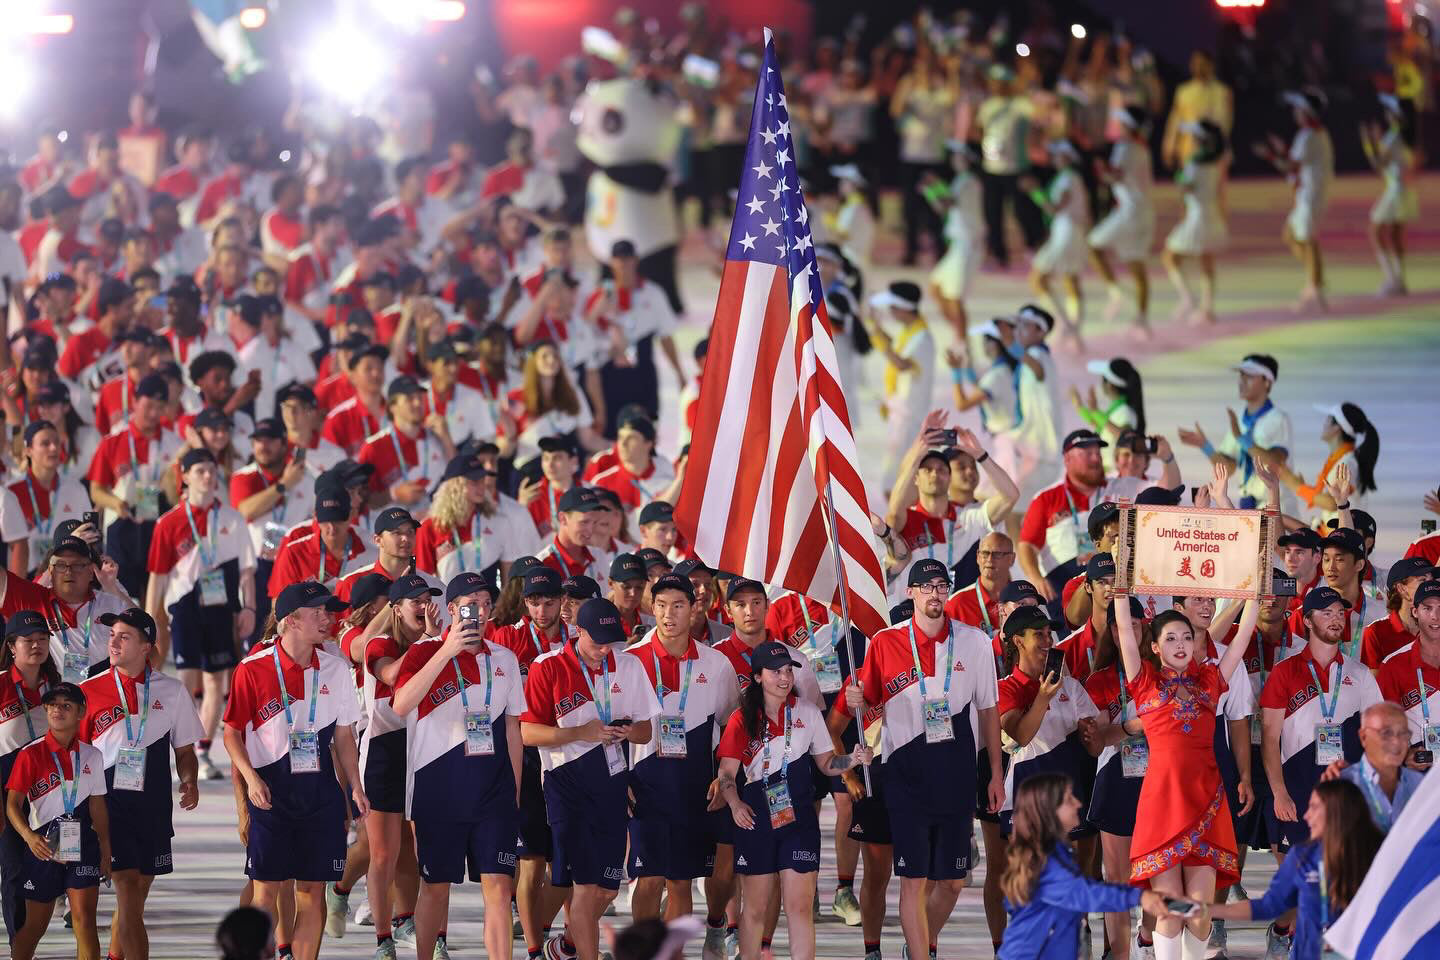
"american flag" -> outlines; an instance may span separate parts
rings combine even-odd
[[[744,164],[708,352],[688,464],[674,519],[701,559],[713,567],[799,592],[848,615],[867,636],[886,626],[883,577],[821,288],[806,208],[797,177],[787,102],[768,28]],[[839,573],[831,549],[833,541],[841,561]],[[826,508],[833,505],[833,528]]]

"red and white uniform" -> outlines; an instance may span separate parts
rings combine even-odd
[[[1405,711],[1410,730],[1410,742],[1425,745],[1425,726],[1440,724],[1440,668],[1430,666],[1423,661],[1419,645],[1413,644],[1391,654],[1378,670],[1376,680],[1381,696],[1385,699],[1400,706]],[[1420,691],[1420,681],[1423,677],[1424,697]]]
[[[638,514],[643,507],[654,500],[675,481],[674,467],[663,457],[653,454],[649,467],[643,473],[633,473],[618,461],[595,475],[589,485],[610,490],[618,496],[622,504],[631,513],[633,522],[638,523]]]
[[[559,543],[558,538],[554,538],[535,556],[545,565],[556,571],[563,579],[576,576],[589,576],[598,583],[604,583],[608,578],[608,564],[602,564],[592,551],[584,547],[575,552],[570,551]]]
[[[420,515],[428,511],[430,503],[430,488],[445,471],[447,457],[441,441],[429,429],[422,429],[416,437],[411,437],[392,425],[366,439],[356,458],[359,463],[372,465],[375,469],[370,479],[371,491],[382,492],[401,482],[421,482],[426,490],[420,501],[406,506],[414,514]]]
[[[433,385],[428,380],[425,384],[425,411],[426,417],[432,412],[440,413],[445,419],[452,442],[457,446],[469,439],[493,441],[498,431],[491,406],[482,393],[460,382],[454,383],[447,394],[436,394]]]
[[[892,582],[892,599],[897,602],[904,599],[910,567],[919,559],[939,559],[949,568],[960,562],[975,543],[994,530],[984,503],[979,501],[963,507],[947,502],[946,512],[941,516],[930,515],[919,503],[910,505],[899,533],[910,548],[912,558]]]
[[[1086,519],[1090,506],[1089,495],[1073,485],[1065,478],[1039,492],[1028,507],[1021,529],[1020,539],[1039,550],[1039,567],[1046,575],[1063,564],[1076,559],[1079,554],[1081,536],[1089,540]]]
[[[1002,625],[999,615],[1000,604],[998,594],[992,596],[978,579],[974,584],[952,593],[944,607],[944,613],[948,618],[981,630],[987,634],[994,634]]]
[[[271,208],[262,215],[260,222],[260,233],[262,250],[266,255],[287,256],[305,242],[306,228],[303,218],[296,216],[289,216],[277,208]]]
[[[131,422],[121,429],[116,430],[102,439],[87,474],[87,483],[103,485],[128,504],[136,504],[136,493],[142,488],[160,488],[165,468],[176,459],[180,446],[180,439],[171,431],[160,427],[153,438],[145,436]],[[108,509],[104,513],[103,522],[107,528],[118,516]]]
[[[1405,553],[1404,557],[1423,557],[1433,566],[1440,565],[1440,533],[1433,533],[1418,538],[1410,544]]]
[[[497,563],[508,563],[523,555],[529,540],[520,542],[507,518],[498,513],[486,516],[477,510],[472,516],[470,522],[462,524],[459,529],[442,530],[430,516],[422,522],[415,538],[416,567],[447,583],[461,572],[480,572]]]
[[[348,456],[355,456],[369,438],[379,433],[384,415],[383,400],[380,405],[381,411],[378,415],[365,406],[357,393],[349,399],[330,409],[323,423],[322,432],[323,438],[345,451]]]
[[[0,494],[0,537],[6,544],[28,539],[30,551],[29,558],[32,568],[42,563],[53,541],[55,525],[67,519],[79,520],[82,514],[92,508],[88,491],[76,477],[57,474],[50,486],[42,485],[28,469],[20,479],[8,483]]]
[[[1396,652],[1408,647],[1415,641],[1416,635],[1410,632],[1397,612],[1391,612],[1385,619],[1375,621],[1366,626],[1362,634],[1361,655],[1362,662],[1373,670],[1379,670],[1382,664]]]
[[[61,776],[66,786],[75,788],[75,815],[88,825],[88,815],[81,810],[91,797],[104,796],[107,791],[102,753],[95,747],[75,737],[68,748],[62,748],[48,730],[42,737],[24,748],[17,755],[6,784],[6,790],[23,793],[27,797],[29,808],[28,824],[35,832],[66,814],[61,787]],[[62,772],[57,776],[55,765],[58,759]]]
[[[374,547],[367,545],[353,528],[349,531],[346,555],[340,556],[326,550],[316,522],[312,521],[289,533],[276,554],[267,589],[272,600],[277,598],[282,590],[291,584],[312,580],[328,586],[353,566],[367,566],[373,562]]]

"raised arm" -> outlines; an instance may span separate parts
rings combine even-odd
[[[1242,664],[1248,648],[1249,638],[1253,635],[1258,618],[1259,604],[1254,598],[1246,600],[1244,609],[1236,635],[1236,642],[1230,644],[1220,662],[1221,676],[1228,682],[1238,666]]]
[[[1133,622],[1127,595],[1116,591],[1114,607],[1115,615],[1115,638],[1120,650],[1127,680],[1134,681],[1143,670],[1143,659],[1134,637]]]
[[[957,429],[957,447],[971,456],[994,487],[997,492],[985,501],[986,515],[992,526],[1002,523],[1009,515],[1020,495],[1017,485],[1000,464],[986,452],[973,433],[966,429]]]

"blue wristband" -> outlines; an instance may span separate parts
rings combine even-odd
[[[960,368],[951,368],[951,375],[953,383],[958,385],[964,383],[964,371]]]
[[[1202,450],[1208,458],[1212,458],[1215,454],[1215,449],[1208,439],[1202,444]]]

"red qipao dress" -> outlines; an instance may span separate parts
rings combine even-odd
[[[1217,701],[1227,686],[1215,663],[1191,663],[1183,674],[1145,661],[1141,673],[1128,684],[1148,741],[1149,763],[1141,789],[1131,845],[1131,884],[1148,888],[1150,879],[1176,866],[1212,866],[1217,872],[1216,886],[1218,890],[1240,881],[1233,825],[1214,749]],[[1182,686],[1189,691],[1190,699],[1184,699],[1176,693]]]

